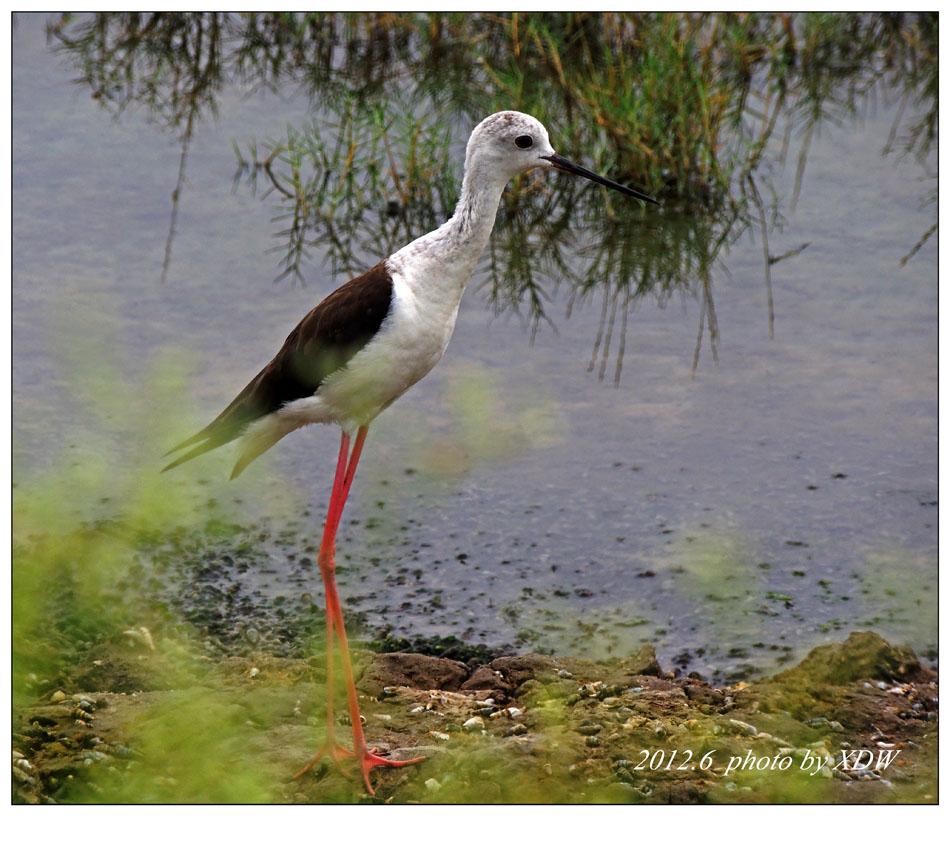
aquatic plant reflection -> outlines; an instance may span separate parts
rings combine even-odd
[[[483,14],[105,13],[93,16],[63,15],[48,27],[50,42],[80,68],[79,82],[113,112],[138,102],[159,122],[181,134],[182,155],[163,272],[167,273],[190,139],[226,84],[246,90],[301,88],[315,105],[312,123],[263,142],[236,141],[237,183],[244,181],[279,205],[280,276],[303,282],[308,263],[325,258],[338,276],[354,275],[450,215],[458,191],[460,157],[452,149],[485,114],[510,107],[534,114],[552,129],[558,149],[608,175],[661,196],[664,208],[646,214],[633,204],[620,206],[602,190],[529,174],[508,186],[488,256],[489,302],[496,311],[516,311],[533,331],[550,317],[551,295],[557,288],[567,292],[567,314],[586,300],[599,300],[602,314],[589,367],[604,379],[612,357],[614,382],[619,382],[629,313],[648,295],[663,303],[672,292],[690,292],[701,304],[694,370],[705,338],[715,358],[718,330],[713,295],[715,274],[731,244],[751,230],[761,241],[770,334],[773,330],[771,266],[800,252],[804,245],[777,258],[769,251],[768,234],[781,220],[781,206],[768,179],[771,168],[798,148],[792,206],[797,202],[812,137],[819,125],[860,115],[880,98],[894,95],[901,100],[884,152],[917,157],[932,187],[925,202],[936,201],[936,175],[925,172],[937,131],[938,31],[936,14],[657,14],[635,13]],[[936,230],[935,222],[900,262],[906,262]]]

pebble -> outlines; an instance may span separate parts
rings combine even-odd
[[[66,700],[67,696],[62,690],[58,690],[53,693],[50,699],[51,703],[60,703]]]
[[[450,741],[450,734],[438,731],[429,731],[429,735],[434,739],[440,741]]]
[[[32,785],[36,785],[36,779],[22,771],[17,766],[13,766],[11,771],[13,776],[22,783],[26,783]]]
[[[517,707],[509,707],[505,709],[505,714],[510,718],[515,718],[523,714],[524,711]]]
[[[378,720],[383,722],[387,722],[391,721],[392,717],[390,714],[374,714],[374,718]]]
[[[470,718],[462,725],[463,729],[471,731],[485,728],[485,721],[480,717],[475,716]]]
[[[256,678],[260,673],[259,669],[256,667],[252,667],[249,672],[249,677],[252,678]]]
[[[528,728],[523,724],[518,724],[511,727],[504,732],[503,736],[506,737],[523,735],[528,733]]]
[[[589,747],[599,747],[600,743],[599,739],[595,736],[587,736],[585,740],[585,744]]]
[[[621,703],[621,699],[615,696],[610,696],[606,698],[602,702],[605,707],[610,707],[619,705]]]
[[[767,732],[758,732],[755,738],[764,741],[773,743],[782,748],[791,750],[792,748],[791,744],[780,738]]]
[[[397,687],[393,686],[385,686],[382,691],[384,696],[394,696],[398,695],[399,691]]]
[[[740,720],[730,718],[727,720],[732,730],[745,735],[753,737],[757,736],[758,732],[757,728],[750,724]]]
[[[559,669],[556,673],[558,677],[569,678],[573,677],[572,673],[566,669]]]
[[[431,792],[436,792],[441,789],[442,785],[436,778],[430,778],[425,781],[425,787]]]
[[[595,723],[585,723],[587,724],[582,724],[577,727],[578,732],[585,735],[592,735],[597,733],[602,730],[602,726]]]

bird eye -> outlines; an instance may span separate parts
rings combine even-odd
[[[528,135],[523,135],[515,138],[515,143],[519,148],[524,149],[528,149],[532,147],[534,143],[532,137]]]

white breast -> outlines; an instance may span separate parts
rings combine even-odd
[[[348,430],[369,422],[432,369],[437,364],[449,342],[456,321],[460,298],[454,298],[439,287],[427,294],[419,287],[410,286],[402,272],[393,272],[393,302],[391,312],[378,332],[366,346],[352,358],[344,368],[328,378],[311,399],[292,402],[283,410],[284,416],[315,421],[333,420]]]

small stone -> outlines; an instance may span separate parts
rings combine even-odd
[[[438,731],[429,731],[429,736],[438,741],[450,741],[450,734]]]
[[[517,724],[506,730],[503,734],[504,737],[517,736],[523,735],[528,733],[528,728],[523,724]]]
[[[259,669],[256,667],[252,667],[249,672],[249,677],[252,678],[256,678],[260,673]]]
[[[749,736],[754,737],[758,734],[758,730],[752,725],[740,720],[729,718],[728,722],[732,730],[735,732]]]
[[[480,717],[475,716],[468,719],[462,726],[462,728],[469,731],[480,730],[485,729],[485,721]]]
[[[758,732],[755,738],[761,740],[772,743],[781,748],[791,750],[792,746],[786,741],[767,732]]]
[[[389,714],[374,714],[374,718],[382,722],[389,722],[392,720],[392,716]]]
[[[425,787],[431,792],[436,792],[441,789],[442,785],[436,778],[430,778],[425,781]]]
[[[585,738],[585,745],[589,747],[599,747],[600,743],[599,739],[595,736],[589,736]]]
[[[603,729],[601,725],[594,723],[587,723],[578,726],[577,731],[582,734],[587,735],[592,735],[596,734]]]
[[[619,705],[621,703],[621,699],[615,696],[611,696],[604,699],[602,703],[606,707],[610,707]]]
[[[53,693],[50,699],[51,703],[60,703],[66,700],[67,696],[62,690],[58,690]]]
[[[556,673],[558,677],[569,678],[573,677],[572,673],[566,669],[559,669]]]

